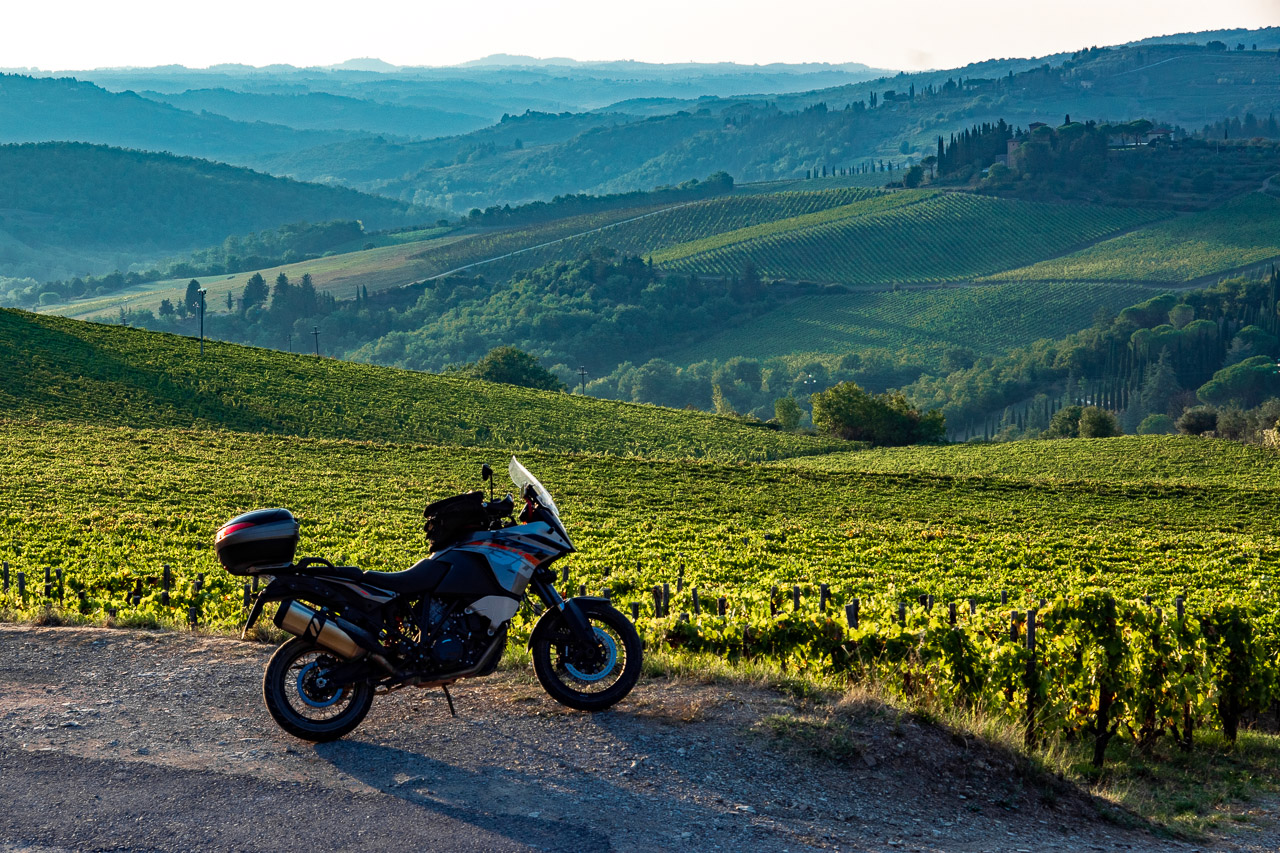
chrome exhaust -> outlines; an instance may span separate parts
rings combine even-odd
[[[356,660],[370,653],[352,635],[365,633],[356,626],[338,617],[328,617],[296,601],[282,603],[273,621],[280,628],[296,636],[310,640],[348,660]]]

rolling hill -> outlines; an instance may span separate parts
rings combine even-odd
[[[0,371],[7,379],[0,391],[0,408],[7,418],[91,422],[126,427],[194,427],[372,441],[465,445],[670,458],[764,459],[831,451],[841,442],[783,433],[712,415],[543,392],[453,377],[416,373],[207,341],[201,358],[197,341],[188,338],[4,310],[0,310]]]
[[[1237,198],[1217,208],[1149,226],[1061,257],[989,276],[990,281],[1023,281],[1140,282],[1156,286],[1179,286],[1280,258],[1280,198],[1256,191]]]
[[[227,237],[301,221],[362,220],[370,229],[402,226],[434,219],[435,212],[344,188],[303,183],[204,160],[80,143],[0,144],[0,235],[4,235],[6,247],[0,249],[0,276],[28,276],[50,279],[129,268],[130,264],[104,267],[93,262],[100,257],[128,256],[135,262],[222,242]]]

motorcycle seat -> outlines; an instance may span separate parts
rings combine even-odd
[[[425,558],[408,569],[398,572],[385,572],[371,571],[362,573],[361,582],[386,590],[403,594],[411,594],[434,589],[449,569],[449,564],[444,560]]]

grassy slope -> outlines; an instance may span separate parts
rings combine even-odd
[[[1137,285],[1034,282],[989,286],[802,296],[769,313],[667,356],[675,363],[688,364],[705,359],[725,359],[737,356],[764,358],[805,353],[839,353],[869,348],[939,353],[949,347],[965,347],[982,354],[994,354],[1047,337],[1057,338],[1088,326],[1098,306],[1116,312],[1150,296],[1149,289]],[[1043,311],[1045,304],[1053,304],[1054,311]]]
[[[677,246],[654,257],[676,269],[712,275],[735,275],[749,260],[767,277],[859,284],[894,282],[938,282],[966,279],[1016,267],[1158,217],[1151,211],[1014,201],[955,193],[933,196],[930,191],[903,191],[903,196],[919,202],[885,209],[875,200],[844,210],[848,215],[834,221],[812,221],[804,217],[763,228],[745,229],[731,241],[726,237],[705,245]]]
[[[1155,284],[1178,284],[1280,256],[1280,199],[1261,193],[1249,193],[1215,209],[1160,223],[1094,245],[1073,254],[990,276],[990,280],[1053,280],[1149,282]]]
[[[830,583],[838,602],[853,594],[881,602],[928,591],[941,599],[972,595],[990,601],[1004,589],[1052,596],[1089,583],[1166,600],[1179,593],[1201,602],[1226,591],[1264,596],[1280,547],[1274,524],[1275,488],[1241,488],[1238,482],[1174,486],[1141,478],[1119,485],[943,476],[931,473],[858,473],[521,452],[520,456],[554,493],[581,552],[567,559],[574,585],[610,586],[623,601],[642,599],[654,582],[671,581],[678,565],[704,596],[727,595],[733,607],[777,585]],[[211,547],[212,531],[226,517],[256,506],[289,505],[303,521],[303,553],[324,555],[368,568],[402,568],[421,555],[420,512],[425,501],[477,485],[479,462],[504,462],[501,451],[383,444],[195,430],[114,428],[87,424],[0,422],[0,558],[32,574],[45,565],[73,569],[76,577],[128,589],[137,576],[156,576],[162,562],[175,566],[181,584],[196,572],[210,573],[209,615],[230,623],[240,616],[238,582],[216,569]],[[1241,483],[1263,482],[1276,465],[1270,457],[1239,458],[1222,442],[1200,444],[1204,468],[1242,466]],[[1103,475],[1115,461],[1094,443],[1078,442],[1074,463]],[[1162,439],[1141,439],[1117,446],[1139,460],[1166,446]],[[688,589],[673,602],[673,613],[689,608]],[[1011,445],[1012,450],[1035,453],[1039,444]]]
[[[387,441],[441,443],[678,458],[712,456],[726,460],[764,459],[831,450],[837,442],[776,432],[712,415],[543,392],[470,380],[403,371],[211,342],[202,360],[195,340],[175,336],[4,310],[0,314],[0,408],[7,416],[96,422],[132,426],[203,426],[245,431]]]

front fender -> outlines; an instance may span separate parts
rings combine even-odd
[[[589,624],[579,608],[579,604],[596,603],[612,606],[611,601],[605,597],[579,596],[562,601],[562,608],[554,608],[546,610],[538,621],[530,635],[527,647],[532,648],[534,642],[567,621],[572,628],[576,621],[581,625],[589,628]]]

